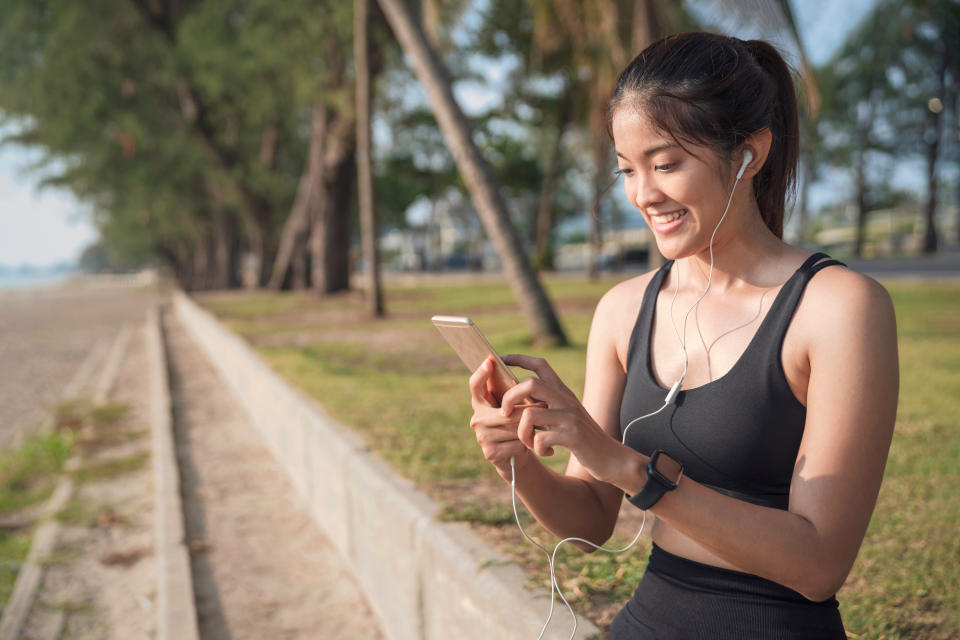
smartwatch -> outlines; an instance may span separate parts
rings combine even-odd
[[[627,498],[630,503],[642,510],[646,510],[652,507],[666,492],[676,489],[683,474],[683,466],[664,452],[658,449],[652,455],[647,465],[648,478],[641,491]]]

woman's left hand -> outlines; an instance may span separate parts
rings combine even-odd
[[[554,454],[554,447],[558,445],[568,448],[582,465],[596,478],[603,481],[610,481],[616,469],[619,455],[625,447],[604,431],[591,416],[576,396],[564,383],[544,359],[520,355],[508,355],[501,358],[507,365],[520,367],[535,372],[537,377],[527,378],[507,391],[502,398],[501,407],[504,416],[510,416],[516,405],[521,404],[528,398],[543,403],[545,407],[525,407],[518,426],[519,441],[540,456],[550,456]]]

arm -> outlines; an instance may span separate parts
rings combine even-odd
[[[599,480],[572,454],[565,475],[557,474],[544,465],[518,438],[517,427],[526,411],[512,411],[510,406],[530,395],[539,400],[538,390],[528,393],[511,390],[502,398],[509,415],[503,416],[490,394],[484,394],[485,373],[482,366],[471,380],[475,414],[471,422],[486,456],[505,480],[510,481],[510,455],[516,458],[516,493],[538,521],[551,532],[561,537],[577,536],[601,544],[612,535],[623,493],[616,487]],[[588,340],[583,404],[542,361],[518,356],[504,356],[504,362],[536,370],[542,378],[532,378],[514,388],[528,391],[545,376],[556,393],[552,406],[562,405],[567,417],[584,425],[603,451],[619,446],[619,411],[626,375],[617,350],[625,351],[625,345],[617,345],[617,337],[625,334],[615,323],[636,316],[636,308],[623,310],[624,301],[632,298],[620,295],[622,284],[606,294],[596,308]],[[553,455],[552,446],[537,448],[539,455]],[[583,551],[594,551],[592,547],[577,543]]]
[[[828,270],[808,286],[807,301],[817,318],[807,347],[810,374],[807,395],[807,418],[792,481],[789,511],[761,507],[726,497],[686,478],[651,509],[657,517],[731,564],[789,587],[816,601],[828,598],[839,589],[853,565],[874,508],[893,431],[898,389],[898,368],[895,323],[890,298],[877,283],[847,270]],[[628,453],[608,479],[630,493],[638,491],[646,480],[644,455]]]

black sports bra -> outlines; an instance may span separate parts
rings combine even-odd
[[[800,297],[807,283],[821,268],[842,263],[816,252],[809,257],[782,287],[756,333],[739,359],[726,374],[699,387],[680,391],[672,404],[658,414],[634,423],[627,432],[626,444],[647,456],[659,448],[684,465],[684,475],[719,492],[752,503],[787,510],[790,485],[805,424],[806,408],[796,399],[787,382],[781,360],[782,343]],[[650,337],[657,297],[673,261],[668,261],[653,277],[646,290],[628,348],[626,381],[620,414],[621,431],[636,417],[647,414],[661,407],[668,391],[655,380],[650,363]]]

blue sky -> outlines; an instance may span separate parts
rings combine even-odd
[[[36,153],[17,146],[1,146],[0,151],[0,263],[16,265],[23,263],[45,265],[76,258],[84,247],[95,240],[96,233],[89,220],[89,209],[66,191],[53,189],[37,190],[38,177],[22,169],[37,158]],[[850,28],[854,27],[873,5],[876,0],[792,0],[808,54],[814,64],[822,63],[835,51]],[[457,94],[463,101],[474,103],[490,100],[488,93],[465,87]],[[753,0],[761,11],[769,0]],[[823,189],[823,196],[835,189]],[[743,34],[755,38],[757,34]]]

